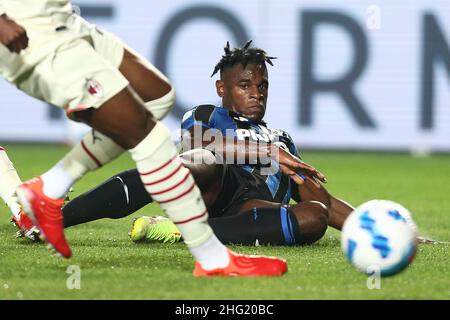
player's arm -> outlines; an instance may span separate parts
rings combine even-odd
[[[227,137],[229,138],[224,137],[220,131],[213,128],[209,128],[196,125],[187,130],[187,132],[182,136],[183,151],[187,151],[193,149],[203,148],[212,152],[216,155],[220,155],[223,159],[236,161],[244,159],[246,164],[265,164],[270,163],[271,147],[278,148],[270,144],[263,145],[254,142],[237,140],[238,139]]]
[[[223,136],[220,131],[214,128],[214,124],[210,114],[204,110],[209,106],[201,106],[200,112],[197,110],[192,114],[184,119],[182,126],[185,131],[182,138],[183,151],[199,148],[203,148],[212,151],[216,156],[220,155],[224,160],[245,161],[244,163],[269,165],[273,159],[278,162],[283,173],[290,176],[298,184],[302,184],[306,177],[316,178],[323,182],[326,182],[325,176],[313,167],[305,163],[287,151],[273,144],[260,144],[255,142],[232,139]]]
[[[335,197],[329,193],[323,184],[315,180],[308,177],[303,185],[299,185],[292,183],[291,186],[291,197],[298,203],[302,201],[318,201],[324,204],[329,210],[329,225],[339,230],[341,230],[346,219],[354,209],[351,205],[344,201]],[[287,134],[290,143],[288,143],[291,153],[296,155],[300,158],[300,154],[291,137]]]
[[[329,209],[329,220],[328,224],[332,227],[338,230],[342,230],[343,225],[348,216],[354,211],[354,207],[345,201],[335,197],[328,192],[324,185],[316,181],[312,181],[312,179],[308,177],[302,185],[298,185],[292,184],[291,188],[292,197],[296,202],[307,201],[318,201],[324,204]]]
[[[20,53],[20,51],[26,49],[28,46],[28,42],[29,40],[25,29],[12,20],[3,12],[0,6],[0,43],[7,47],[11,52]]]

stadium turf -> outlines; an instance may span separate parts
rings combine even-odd
[[[183,245],[133,244],[128,238],[127,234],[133,218],[141,214],[151,215],[160,213],[157,206],[152,205],[129,217],[121,220],[105,220],[69,229],[66,233],[74,252],[74,257],[68,260],[52,257],[43,244],[32,244],[27,239],[14,239],[15,229],[9,223],[9,214],[5,205],[0,205],[0,299],[320,299],[450,299],[450,257],[448,244],[430,245],[420,245],[415,262],[403,272],[393,277],[381,279],[381,289],[368,290],[367,277],[356,272],[345,259],[341,251],[339,232],[330,229],[321,241],[311,246],[303,247],[235,247],[236,251],[245,253],[275,255],[287,259],[290,271],[282,278],[219,278],[197,279],[192,276],[193,260]],[[423,158],[414,158],[406,154],[352,153],[313,152],[303,152],[303,158],[327,175],[329,191],[355,205],[374,198],[394,200],[409,208],[422,234],[444,241],[450,241],[450,155],[439,155]],[[43,172],[58,160],[69,148],[61,146],[11,144],[6,147],[22,178],[27,179]],[[89,175],[77,184],[73,196],[85,191],[118,172],[134,166],[128,155],[123,157],[95,173]],[[69,272],[78,268],[81,272],[80,289],[67,289],[78,285]]]

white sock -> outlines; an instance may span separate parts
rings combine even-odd
[[[199,246],[190,248],[191,252],[195,258],[201,265],[203,269],[207,270],[211,270],[219,268],[225,268],[229,263],[229,257],[228,252],[225,246],[219,241],[217,237],[213,234],[208,240]]]
[[[224,245],[217,240],[207,221],[208,213],[200,192],[189,170],[185,168],[177,155],[176,148],[170,138],[170,131],[158,122],[154,129],[140,144],[130,151],[140,173],[142,181],[152,198],[157,201],[170,218],[177,226],[182,234],[184,240],[196,260],[206,264],[213,269],[223,267],[224,261],[228,263],[229,255]],[[205,245],[206,250],[198,249]]]
[[[13,215],[17,217],[21,210],[16,197],[14,195],[17,188],[22,182],[18,174],[3,147],[0,146],[0,196],[5,203],[11,211]]]
[[[124,149],[119,146],[106,136],[96,131],[92,131],[85,135],[81,141],[59,162],[51,169],[41,176],[44,183],[44,194],[51,198],[62,198],[66,195],[72,185],[88,172],[96,170],[114,159],[124,152]]]
[[[48,171],[41,176],[43,183],[43,191],[45,195],[51,198],[56,199],[62,198],[66,195],[70,188],[76,181],[72,176],[69,171],[64,165],[61,161],[58,163]]]

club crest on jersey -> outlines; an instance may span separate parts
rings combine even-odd
[[[97,80],[93,79],[87,79],[86,87],[89,94],[98,99],[103,97],[104,93],[103,87],[101,85]]]

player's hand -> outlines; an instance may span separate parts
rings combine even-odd
[[[278,161],[281,169],[283,173],[291,177],[294,182],[300,185],[308,178],[312,181],[316,182],[316,179],[324,183],[328,182],[327,181],[324,175],[312,166],[302,161],[302,160],[283,149],[278,147]]]
[[[20,51],[26,49],[28,45],[29,40],[25,29],[12,20],[6,15],[2,15],[0,18],[0,43],[7,47],[11,52],[20,53]]]

